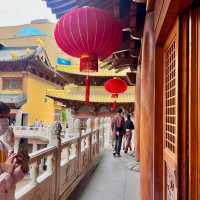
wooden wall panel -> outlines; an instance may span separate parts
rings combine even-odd
[[[155,73],[154,65],[155,57],[154,51],[155,47],[154,44],[153,21],[153,13],[148,13],[146,17],[144,29],[143,40],[142,51],[141,74],[141,103],[140,130],[140,150],[141,172],[141,200],[154,200],[153,197],[153,160],[154,126],[154,112],[155,100],[154,96],[155,80],[154,81]]]
[[[164,45],[163,50],[163,71],[164,77],[163,81],[164,85],[163,90],[163,133],[163,189],[163,200],[178,200],[178,170],[179,162],[178,164],[179,144],[178,146],[179,138],[179,129],[178,131],[179,117],[178,113],[179,103],[178,99],[179,85],[178,83],[179,79],[179,64],[178,60],[179,52],[179,20],[176,20],[175,24],[169,33]]]
[[[192,0],[159,0],[155,1],[154,9],[155,13],[154,25],[155,35],[155,39],[157,43],[162,44],[164,44],[163,43],[168,35],[169,31],[172,27],[177,16],[186,9],[192,4]]]
[[[161,12],[163,8],[163,6],[164,0],[158,0],[160,1],[155,1],[154,12],[155,13],[154,16],[154,30],[157,30],[157,25],[158,27],[159,20],[161,20]]]
[[[147,12],[150,12],[154,10],[154,6],[155,0],[147,0],[146,3],[146,8]]]

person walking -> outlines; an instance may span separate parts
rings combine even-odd
[[[119,108],[117,113],[115,117],[113,118],[112,125],[112,130],[114,130],[115,140],[115,148],[113,153],[114,157],[117,153],[118,157],[120,157],[121,146],[122,144],[122,139],[125,133],[125,120],[123,116],[123,110],[120,108]]]
[[[132,151],[131,142],[132,136],[132,132],[134,129],[134,125],[132,119],[131,121],[131,116],[129,113],[127,116],[126,124],[125,122],[126,130],[126,143],[124,152],[127,153],[130,148],[130,151]]]

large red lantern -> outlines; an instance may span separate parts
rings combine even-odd
[[[122,28],[120,22],[115,18],[111,15],[105,11],[94,7],[83,7],[74,9],[68,12],[61,17],[56,26],[54,34],[57,43],[60,48],[66,53],[74,57],[80,58],[80,71],[84,71],[88,72],[94,71],[98,71],[98,58],[105,58],[109,56],[118,49],[121,43],[122,39]]]
[[[127,89],[127,83],[123,80],[119,78],[114,78],[112,79],[111,79],[107,81],[106,82],[104,85],[105,89],[112,94],[112,98],[116,98],[114,99],[118,98],[118,95],[125,92]],[[115,110],[117,108],[116,104],[116,100],[115,100],[112,106],[112,110]]]
[[[102,59],[107,57],[111,55],[114,51],[118,50],[122,40],[122,28],[120,22],[115,18],[111,15],[105,11],[97,8],[91,7],[83,7],[74,9],[68,12],[61,17],[56,26],[54,34],[57,43],[60,48],[66,53],[74,57],[80,58],[80,72],[93,72],[98,71],[98,59]],[[87,77],[85,83],[86,81],[86,89],[85,98],[86,102],[89,102],[90,88],[89,90],[90,82],[89,77]]]

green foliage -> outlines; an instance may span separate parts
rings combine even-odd
[[[65,111],[62,111],[61,115],[61,119],[63,123],[67,122],[67,116]]]

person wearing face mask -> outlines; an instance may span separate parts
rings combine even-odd
[[[28,168],[29,156],[25,154],[21,153],[14,154],[13,150],[14,140],[14,135],[12,131],[9,127],[9,121],[8,119],[10,111],[9,107],[5,104],[1,102],[0,103],[0,199],[9,200],[14,200],[15,198],[15,193],[16,183],[23,179],[23,178],[27,172],[28,174]]]

